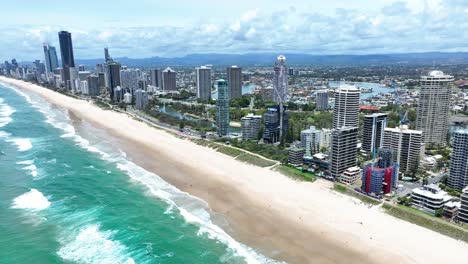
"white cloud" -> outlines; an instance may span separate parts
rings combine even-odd
[[[170,26],[99,27],[91,28],[80,27],[68,28],[73,34],[74,47],[77,58],[93,58],[102,57],[102,47],[110,46],[113,57],[127,56],[134,57],[167,56],[171,57],[194,53],[203,53],[292,52],[300,52],[318,54],[355,54],[436,51],[467,51],[468,35],[461,33],[468,31],[468,4],[463,0],[429,0],[425,9],[420,0],[392,1],[376,12],[368,12],[364,10],[338,9],[333,13],[326,15],[315,10],[304,10],[286,6],[282,9],[271,12],[256,9],[250,10],[234,18],[221,21],[202,21],[197,24],[188,24],[182,27]],[[41,58],[41,42],[47,40],[58,47],[57,32],[64,29],[56,26],[39,26],[33,25],[11,26],[0,25],[2,36],[0,40],[0,58],[5,59],[13,57],[28,59]]]

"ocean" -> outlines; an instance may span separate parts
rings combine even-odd
[[[205,202],[179,190],[156,175],[136,165],[111,141],[105,131],[85,122],[74,120],[66,110],[54,107],[37,95],[24,92],[7,85],[0,84],[0,263],[219,263],[274,263],[251,248],[236,241],[211,221],[209,211]]]

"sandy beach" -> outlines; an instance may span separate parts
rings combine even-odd
[[[40,95],[52,104],[69,110],[73,115],[107,131],[119,139],[119,146],[140,166],[155,173],[178,188],[206,201],[213,212],[213,218],[225,219],[228,223],[220,224],[232,237],[273,259],[296,263],[466,263],[468,258],[468,245],[429,230],[387,215],[378,206],[370,207],[353,198],[345,196],[330,190],[331,183],[321,180],[311,183],[294,181],[274,171],[242,163],[212,149],[200,146],[187,140],[177,138],[161,130],[156,129],[120,113],[103,110],[89,102],[72,98],[36,85],[17,80],[0,77],[0,81]]]

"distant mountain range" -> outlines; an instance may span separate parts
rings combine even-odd
[[[370,55],[316,55],[292,53],[285,53],[288,65],[293,66],[311,66],[315,65],[326,66],[348,66],[393,65],[397,64],[410,65],[453,64],[468,64],[468,52],[429,52],[425,53],[380,54]],[[168,58],[162,57],[140,58],[134,58],[122,57],[113,59],[125,65],[133,67],[149,67],[153,66],[158,67],[164,67],[169,66],[173,67],[182,66],[192,66],[210,64],[217,66],[239,65],[240,66],[261,66],[272,65],[279,54],[265,53],[251,53],[249,54],[193,54],[180,57]],[[103,62],[103,58],[99,59],[77,59],[75,64],[92,65]]]

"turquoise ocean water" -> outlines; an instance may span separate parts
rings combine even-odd
[[[216,225],[212,224],[204,202],[179,190],[165,182],[157,176],[139,167],[126,158],[126,154],[105,140],[105,132],[88,125],[74,126],[67,111],[53,107],[37,95],[25,93],[7,85],[0,84],[0,263],[223,263],[263,263],[272,261],[256,253],[250,248],[235,241]]]

